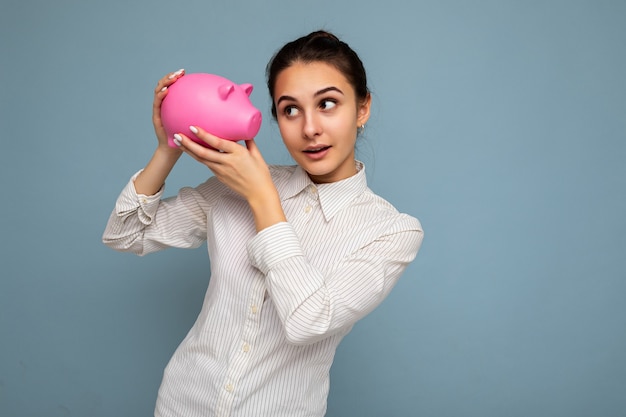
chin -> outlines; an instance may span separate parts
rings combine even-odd
[[[337,181],[342,179],[336,169],[324,169],[321,167],[312,167],[302,166],[314,182],[319,183],[328,183]]]

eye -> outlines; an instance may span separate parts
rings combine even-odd
[[[296,106],[286,106],[283,110],[284,115],[288,117],[293,117],[298,115],[298,110]]]
[[[320,108],[323,110],[329,110],[333,108],[337,105],[337,102],[335,100],[329,99],[325,99],[320,102]]]

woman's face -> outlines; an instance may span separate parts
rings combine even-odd
[[[355,145],[358,127],[366,123],[370,113],[370,97],[358,104],[354,90],[344,75],[334,67],[322,62],[302,63],[298,62],[284,70],[277,77],[274,90],[277,120],[283,140],[292,157],[309,175],[314,182],[319,183],[335,182],[350,177],[356,173],[355,160]]]

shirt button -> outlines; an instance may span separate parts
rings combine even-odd
[[[311,206],[306,206],[304,210],[306,214],[307,213],[311,213],[310,212],[312,208]]]
[[[252,305],[251,308],[250,307],[252,313],[255,314],[258,312],[258,307],[256,305]]]
[[[143,204],[147,204],[147,199],[146,198],[142,198],[141,201]]]
[[[242,347],[243,352],[248,353],[250,350],[250,345],[248,343],[244,343]]]
[[[228,392],[232,392],[234,391],[234,387],[231,383],[225,385],[225,390]]]

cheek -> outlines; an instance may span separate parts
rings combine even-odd
[[[332,130],[335,134],[342,135],[352,136],[353,134],[356,135],[356,119],[349,117],[338,117],[331,120],[330,119],[327,125],[327,129]]]
[[[289,123],[278,121],[279,132],[283,138],[292,134],[291,132],[293,131],[293,127],[290,126]]]
[[[278,122],[279,131],[284,144],[288,147],[293,143],[297,141],[300,136],[299,132],[295,125],[291,123],[282,123]]]

